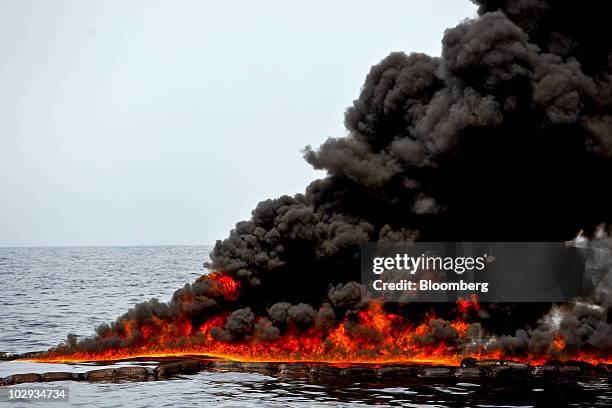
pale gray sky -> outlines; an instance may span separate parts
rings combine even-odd
[[[300,151],[307,143],[316,146],[329,136],[343,136],[343,112],[357,96],[368,69],[393,50],[416,51],[439,55],[443,30],[476,13],[469,0],[408,1],[404,0],[264,1],[166,1],[0,0],[0,246],[183,244],[207,244],[225,236],[238,220],[247,218],[259,200],[303,191],[308,182],[320,175],[303,162]]]

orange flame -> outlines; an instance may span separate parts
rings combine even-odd
[[[561,334],[557,334],[557,335],[553,341],[553,345],[556,350],[561,351],[564,349],[566,344],[564,339],[562,335]]]
[[[467,299],[460,298],[457,302],[457,308],[459,313],[465,313],[471,310],[477,311],[480,310],[480,304],[478,303],[478,299],[476,294],[472,294],[469,300]]]
[[[214,272],[207,275],[200,277],[197,281],[204,279],[217,281],[222,286],[225,299],[229,301],[233,301],[237,299],[240,293],[240,284],[235,280],[231,277],[221,272]]]
[[[472,324],[464,320],[467,312],[481,309],[475,296],[468,300],[459,300],[457,307],[458,317],[450,323],[436,318],[434,313],[428,314],[418,326],[401,316],[385,311],[382,303],[374,302],[350,317],[346,317],[329,331],[314,326],[304,331],[290,324],[280,338],[268,342],[254,333],[237,343],[228,343],[217,340],[210,334],[213,328],[223,326],[230,313],[214,316],[197,327],[184,315],[172,320],[156,317],[146,318],[142,322],[124,321],[120,340],[129,340],[130,347],[107,348],[102,351],[76,351],[60,347],[35,360],[49,362],[101,361],[146,357],[192,356],[215,357],[238,361],[279,362],[371,363],[379,364],[394,363],[430,363],[440,365],[457,365],[465,357],[502,359],[510,357],[497,350],[488,350],[477,338],[473,338],[475,330],[470,331]],[[200,279],[213,279],[223,286],[226,300],[237,299],[241,286],[230,277],[222,273],[215,273]],[[596,363],[609,361],[605,358],[585,353],[568,358]],[[547,360],[546,356],[522,356],[511,359],[539,365]],[[435,338],[434,327],[446,324],[444,332],[446,337]],[[565,345],[561,337],[557,336],[553,344],[557,350],[562,351]],[[466,343],[471,346],[469,353],[462,348]]]

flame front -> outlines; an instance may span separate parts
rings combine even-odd
[[[290,324],[278,339],[266,341],[254,334],[238,342],[222,342],[210,335],[213,328],[223,326],[230,313],[222,313],[206,320],[197,326],[188,318],[180,315],[172,320],[155,317],[149,317],[139,322],[135,320],[122,320],[120,333],[107,333],[106,336],[118,336],[122,340],[129,340],[130,347],[115,347],[101,348],[94,351],[71,349],[64,344],[34,360],[48,362],[103,361],[145,357],[194,356],[213,357],[239,361],[279,362],[372,363],[380,364],[395,363],[428,363],[440,365],[456,365],[467,356],[478,358],[511,358],[515,360],[536,364],[544,363],[551,356],[544,353],[540,355],[506,356],[500,351],[487,349],[487,338],[474,338],[474,325],[463,318],[471,311],[479,311],[480,305],[475,297],[469,300],[460,300],[457,305],[457,318],[449,322],[437,318],[432,312],[416,324],[397,314],[386,312],[382,303],[372,302],[352,317],[346,317],[333,328],[326,330],[313,326],[305,330]],[[229,300],[235,299],[239,291],[239,284],[227,275],[217,273],[206,276],[222,284],[225,297]],[[563,357],[596,363],[609,361],[608,357],[581,353]],[[564,347],[564,340],[557,336],[550,346],[552,352],[561,353]],[[443,324],[446,338],[433,337],[434,328]],[[94,339],[101,344],[104,340],[105,335]],[[261,316],[256,322],[263,321]]]

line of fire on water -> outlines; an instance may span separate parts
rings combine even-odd
[[[424,347],[416,346],[411,337],[423,333],[427,328],[427,322],[407,330],[403,334],[391,335],[386,328],[382,328],[385,337],[376,344],[366,344],[350,339],[342,324],[331,331],[324,339],[313,332],[308,333],[292,332],[273,342],[248,342],[229,344],[212,339],[208,332],[199,334],[205,339],[204,344],[194,344],[183,347],[166,346],[164,342],[145,343],[137,347],[103,350],[92,352],[79,351],[68,353],[53,351],[27,361],[53,363],[67,363],[105,361],[114,361],[149,358],[190,357],[209,359],[221,359],[242,362],[309,363],[342,364],[375,364],[379,365],[398,364],[425,364],[445,366],[457,366],[466,356],[481,359],[511,360],[536,365],[542,365],[551,358],[547,356],[506,356],[499,350],[485,351],[470,353],[461,353],[445,344]],[[583,361],[595,364],[612,362],[609,358],[582,353],[578,355],[567,355],[562,359]],[[461,321],[452,322],[453,329],[464,334],[468,324]],[[564,346],[562,339],[557,338],[551,346],[561,350]]]
[[[113,353],[109,354],[80,354],[68,356],[48,356],[37,358],[22,359],[18,361],[33,362],[56,363],[79,363],[109,361],[116,361],[140,359],[173,358],[196,358],[222,360],[241,362],[276,363],[316,363],[338,365],[363,364],[378,364],[382,365],[393,364],[420,364],[443,365],[448,366],[457,365],[463,357],[459,358],[452,357],[444,358],[428,358],[424,357],[414,358],[402,358],[398,357],[390,358],[379,358],[332,359],[314,357],[301,359],[288,357],[282,358],[277,358],[269,356],[252,356],[225,354],[205,353],[195,353],[191,351],[178,352],[155,352],[143,354],[134,353],[118,354]]]
[[[439,366],[458,366],[464,358],[471,357],[481,360],[485,359],[506,360],[503,355],[496,353],[465,355],[453,355],[433,357],[421,356],[394,356],[375,358],[330,358],[323,356],[319,358],[315,357],[301,358],[245,355],[241,354],[222,354],[207,352],[198,352],[191,350],[174,351],[139,353],[126,352],[122,353],[101,353],[97,354],[83,353],[78,353],[70,355],[47,355],[42,357],[22,359],[17,361],[47,363],[78,363],[131,360],[140,359],[189,358],[214,359],[241,362],[276,363],[314,363],[336,365],[366,364],[371,365],[390,365],[394,364],[409,365],[415,365],[419,364]],[[612,360],[590,356],[577,356],[567,360],[586,362],[595,365],[600,363],[612,364]],[[545,358],[513,357],[508,360],[535,365],[543,365],[549,360]]]
[[[119,332],[106,334],[129,340],[126,347],[98,348],[94,350],[72,349],[66,346],[60,346],[37,357],[21,360],[26,361],[54,363],[67,363],[184,357],[230,360],[240,362],[307,363],[319,363],[340,365],[359,364],[425,364],[445,366],[457,366],[466,356],[481,359],[511,360],[536,365],[540,365],[551,359],[551,354],[508,356],[498,349],[487,349],[482,344],[468,349],[459,349],[453,340],[424,344],[419,339],[432,334],[432,323],[444,322],[456,341],[463,343],[468,340],[471,325],[465,318],[467,312],[480,310],[477,298],[461,299],[457,302],[457,318],[449,322],[438,319],[432,311],[419,325],[409,321],[399,315],[385,311],[382,302],[373,302],[356,314],[357,331],[348,329],[348,318],[344,318],[329,330],[323,331],[314,327],[305,330],[290,326],[279,338],[271,341],[253,336],[246,340],[229,343],[216,339],[211,334],[212,328],[223,326],[228,316],[220,313],[195,328],[189,318],[179,316],[171,320],[152,317],[142,321],[122,320]],[[566,345],[564,339],[558,335],[551,343],[550,347],[558,359],[583,361],[595,364],[612,362],[611,358],[585,353],[564,353]],[[222,285],[226,299],[231,300],[238,296],[239,286],[233,279],[222,273],[214,273],[202,278],[214,280]]]

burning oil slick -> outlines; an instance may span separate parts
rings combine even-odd
[[[362,304],[359,283],[359,245],[369,241],[427,240],[431,241],[568,241],[580,231],[592,239],[598,226],[612,222],[612,200],[607,185],[612,173],[612,6],[607,2],[554,2],[550,0],[479,1],[479,16],[444,32],[442,57],[394,52],[370,70],[357,100],[346,110],[345,121],[349,136],[329,139],[319,149],[305,148],[304,156],[315,168],[326,170],[328,176],[312,182],[303,194],[262,201],[253,211],[251,220],[239,222],[226,240],[218,241],[211,255],[213,272],[176,291],[168,304],[153,300],[137,305],[114,323],[100,325],[92,338],[69,337],[66,343],[47,353],[46,360],[89,360],[149,355],[204,354],[228,357],[236,360],[366,362],[427,361],[456,364],[465,356],[511,358],[533,362],[568,358],[600,362],[612,359],[609,280],[601,283],[591,298],[564,305],[479,304],[472,300],[450,306]],[[609,245],[604,232],[599,233],[596,245]]]

